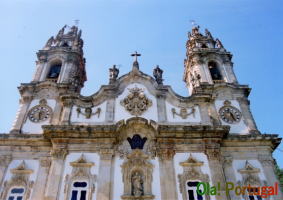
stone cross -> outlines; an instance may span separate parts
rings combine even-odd
[[[137,52],[136,50],[134,54],[131,54],[131,56],[135,57],[135,62],[137,62],[137,57],[142,55],[138,53]]]

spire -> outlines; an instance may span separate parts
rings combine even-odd
[[[52,36],[47,42],[44,48],[44,50],[47,50],[57,48],[65,48],[82,52],[83,42],[83,41],[81,38],[81,30],[78,30],[78,27],[74,25],[75,26],[70,27],[66,25],[62,27],[57,34],[56,37]]]

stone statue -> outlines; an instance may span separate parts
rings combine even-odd
[[[195,26],[197,27],[193,27],[192,30],[192,36],[195,36],[200,35],[199,30],[200,26]]]
[[[65,25],[58,33],[56,37],[56,41],[57,40],[63,36],[64,32],[65,29],[67,25]]]
[[[209,29],[205,29],[205,34],[207,38],[212,39],[213,39],[212,35],[211,34],[208,30]]]
[[[51,37],[50,38],[47,42],[45,46],[46,47],[51,47],[51,45],[52,45],[54,41],[54,37],[53,36]]]
[[[143,180],[141,175],[137,172],[135,172],[132,177],[132,193],[135,197],[139,197],[143,195]]]
[[[216,41],[216,48],[224,48],[220,40],[218,39],[214,40]]]
[[[110,84],[115,82],[116,81],[119,74],[119,69],[115,67],[117,66],[115,65],[114,64],[112,68],[109,68],[109,80]]]
[[[153,71],[153,76],[154,76],[157,83],[159,84],[163,84],[163,78],[162,80],[163,71],[164,70],[160,69],[158,65],[157,65],[155,69]]]

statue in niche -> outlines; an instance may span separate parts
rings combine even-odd
[[[157,65],[155,69],[153,71],[153,76],[154,76],[157,83],[159,84],[163,84],[163,78],[162,80],[163,70],[159,68],[159,65]]]
[[[78,119],[80,114],[81,114],[85,116],[87,118],[85,119],[90,119],[92,116],[97,115],[99,119],[100,116],[101,110],[101,108],[97,108],[97,109],[93,114],[92,108],[89,107],[85,108],[84,114],[82,111],[80,107],[77,108],[77,112],[78,116],[77,115]]]
[[[133,172],[132,179],[132,195],[136,196],[134,197],[139,197],[143,195],[144,192],[143,187],[143,180],[142,176],[139,172],[135,172],[134,174]]]
[[[115,65],[114,64],[112,68],[109,68],[109,80],[110,84],[115,82],[116,81],[119,74],[119,69],[115,67],[117,66]]]

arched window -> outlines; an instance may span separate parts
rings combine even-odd
[[[213,81],[222,80],[222,76],[220,72],[216,63],[214,62],[209,62],[208,65],[209,70],[211,75],[211,77]]]
[[[204,200],[204,196],[201,195],[197,193],[197,186],[199,183],[199,181],[188,181],[187,184],[187,190],[188,200]]]
[[[12,188],[10,191],[9,196],[8,194],[7,200],[23,200],[24,194],[24,188]]]
[[[59,76],[61,69],[62,64],[60,63],[55,64],[51,65],[49,72],[47,76],[47,79],[52,79],[57,80]]]
[[[83,181],[77,181],[73,183],[72,188],[71,195],[71,199],[69,200],[86,200],[87,198],[87,182]]]

